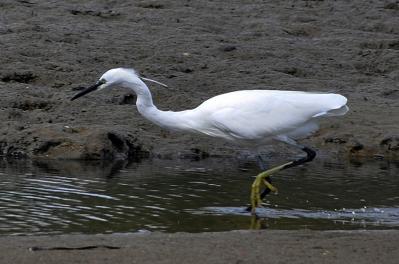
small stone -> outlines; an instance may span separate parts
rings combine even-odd
[[[226,52],[230,52],[236,50],[237,49],[236,46],[228,45],[230,46],[225,46],[221,48],[222,50],[222,51]]]
[[[131,105],[135,105],[136,100],[136,96],[132,94],[127,94],[123,96],[122,97],[119,102],[120,105],[124,105],[126,104]]]
[[[380,141],[380,146],[385,147],[390,151],[398,151],[399,149],[399,137],[395,136],[389,136]]]
[[[327,138],[324,140],[326,144],[327,143],[343,144],[347,142],[345,139],[339,138],[334,138],[330,137],[328,138]]]
[[[181,71],[184,73],[192,73],[193,71],[194,70],[190,68],[186,68]]]
[[[394,2],[395,3],[389,3],[384,6],[384,9],[399,10],[399,6],[398,3]]]
[[[352,153],[358,152],[359,151],[363,149],[364,147],[364,145],[358,142],[354,142],[354,143],[351,148],[350,151]]]

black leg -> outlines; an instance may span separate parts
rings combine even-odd
[[[297,166],[311,161],[315,158],[316,154],[317,153],[313,150],[307,147],[303,147],[302,149],[305,153],[306,151],[307,156],[293,161],[289,163],[280,170],[282,170]],[[271,191],[267,186],[263,191],[260,196],[261,199],[264,199],[266,195],[270,193]],[[270,183],[272,183],[270,176],[264,179]],[[252,206],[250,206],[246,208],[246,211],[250,211],[252,210]]]
[[[258,165],[262,171],[266,171],[267,169],[267,165],[265,161],[262,157],[260,153],[259,155],[255,156],[257,157],[257,161]]]
[[[284,167],[283,169],[285,169],[300,165],[311,161],[315,158],[316,154],[317,153],[313,150],[307,147],[303,147],[302,150],[307,153],[307,156],[294,161],[290,164]],[[263,199],[267,194],[271,192],[271,190],[270,189],[266,187],[266,188],[261,194],[261,199]],[[270,183],[272,183],[271,179],[269,176],[268,178],[264,179]]]
[[[313,150],[307,147],[303,147],[302,150],[307,153],[307,156],[294,161],[285,166],[283,169],[285,169],[297,166],[305,163],[308,162],[312,161],[315,157],[316,156],[316,152]]]

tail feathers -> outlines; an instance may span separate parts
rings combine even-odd
[[[319,113],[313,116],[314,118],[324,116],[322,117],[335,116],[340,116],[344,115],[349,111],[349,107],[346,105],[344,105],[339,108],[333,109],[331,109],[331,110]]]
[[[330,94],[329,93],[328,98],[329,109],[325,111],[316,114],[312,117],[329,116],[340,116],[344,115],[349,111],[349,107],[346,105],[347,101],[347,98],[341,95],[337,94]]]
[[[327,112],[326,115],[327,116],[340,116],[344,115],[349,111],[349,107],[347,105],[343,105],[343,106],[337,109],[333,109]]]

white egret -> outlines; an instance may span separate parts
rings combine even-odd
[[[271,185],[270,176],[281,170],[299,165],[312,160],[316,154],[312,149],[298,144],[295,140],[307,137],[318,129],[317,121],[323,117],[344,115],[348,110],[346,98],[342,95],[330,93],[315,93],[296,91],[268,90],[243,90],[222,94],[209,99],[193,109],[175,112],[159,110],[154,104],[149,89],[143,80],[152,81],[153,80],[140,77],[133,69],[121,68],[115,68],[104,73],[96,84],[76,94],[71,100],[74,100],[90,92],[116,86],[130,88],[137,96],[136,105],[139,113],[152,122],[166,129],[199,133],[213,137],[217,137],[238,143],[255,146],[265,145],[274,141],[283,142],[301,149],[306,152],[307,156],[270,169],[258,174],[252,185],[251,194],[251,207],[254,214],[256,206],[261,206],[262,199],[269,191],[276,191],[275,187]],[[259,189],[265,185],[265,189],[261,195]]]

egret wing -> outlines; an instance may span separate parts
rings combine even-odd
[[[270,137],[296,130],[313,119],[327,114],[332,110],[338,109],[346,105],[346,98],[342,96],[334,94],[317,94],[301,92],[279,91],[255,90],[249,90],[230,93],[215,97],[205,102],[203,108],[209,111],[209,126],[214,131],[218,130],[224,137],[244,139],[252,140],[261,138]]]

